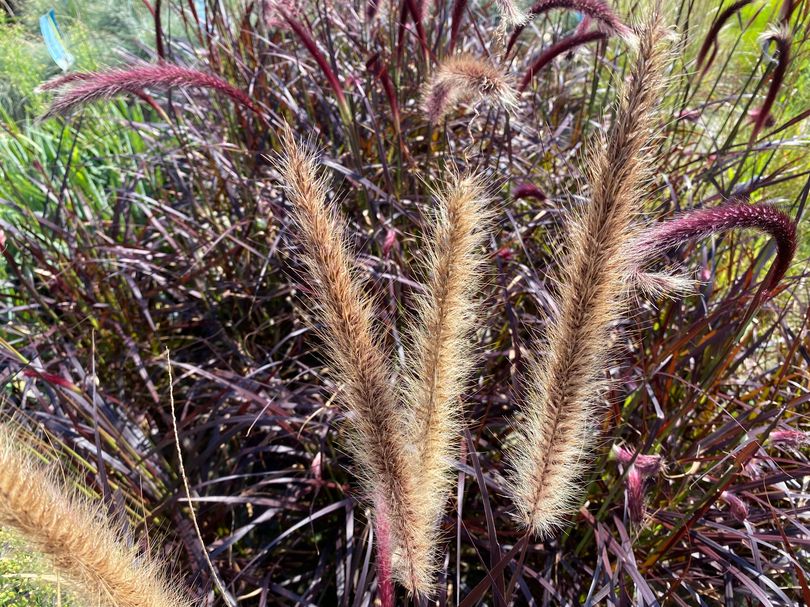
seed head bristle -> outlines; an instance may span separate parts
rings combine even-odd
[[[608,35],[617,35],[624,39],[633,49],[637,46],[638,40],[636,33],[618,16],[611,6],[602,0],[539,0],[533,4],[527,13],[526,23],[519,24],[512,33],[506,47],[506,56],[510,53],[521,33],[525,28],[528,21],[546,12],[556,9],[562,9],[575,11],[581,13],[585,19],[596,21],[598,28]],[[574,35],[583,34],[584,30],[579,29]]]
[[[40,91],[56,90],[57,94],[46,111],[40,119],[42,120],[58,115],[63,115],[78,107],[101,100],[109,99],[125,93],[137,94],[146,88],[209,88],[219,91],[234,101],[257,113],[261,113],[248,95],[219,77],[193,69],[165,63],[154,65],[141,65],[110,69],[105,71],[77,73],[58,77],[40,86]]]
[[[517,519],[534,534],[545,535],[561,524],[581,492],[581,481],[597,431],[596,401],[603,387],[611,325],[621,314],[628,253],[626,247],[633,232],[633,216],[640,210],[643,185],[649,173],[648,148],[655,122],[655,114],[664,86],[664,73],[668,52],[663,43],[665,31],[656,13],[642,30],[636,61],[624,86],[616,116],[605,141],[593,159],[590,201],[570,228],[567,251],[560,278],[559,311],[547,330],[547,354],[531,364],[528,393],[523,412],[525,418],[517,429],[515,442],[510,450],[509,489],[517,511]]]
[[[478,58],[465,53],[449,56],[438,66],[423,92],[422,109],[432,123],[440,122],[457,103],[486,100],[507,110],[513,109],[517,104],[517,96],[510,80],[504,70],[487,59]]]
[[[667,250],[684,243],[700,239],[734,229],[754,229],[771,236],[776,244],[777,254],[769,275],[767,289],[772,293],[787,272],[796,250],[797,243],[796,224],[787,214],[770,204],[751,204],[741,199],[733,199],[718,207],[688,211],[673,219],[653,225],[635,239],[631,247],[634,252],[634,264],[638,271],[647,263]]]
[[[510,0],[495,0],[495,4],[500,16],[501,22],[499,27],[503,30],[524,26],[529,21],[530,17],[529,13],[520,8],[517,2]]]
[[[483,245],[489,221],[488,198],[482,182],[476,177],[455,175],[446,186],[436,192],[438,204],[427,231],[426,291],[418,297],[415,314],[407,333],[410,345],[401,393],[407,415],[408,446],[413,468],[419,475],[419,492],[414,512],[414,533],[422,533],[422,549],[428,560],[435,564],[441,518],[452,483],[453,463],[457,461],[463,420],[461,398],[474,361],[471,334],[477,323],[477,308],[474,298],[480,287],[484,252]]]
[[[114,607],[190,607],[193,603],[166,575],[162,566],[149,555],[128,544],[98,506],[91,503],[55,480],[55,476],[22,452],[14,431],[3,424],[0,428],[0,524],[15,531],[34,548],[44,555],[63,579],[90,604]]]
[[[374,320],[374,306],[355,271],[356,261],[347,248],[343,221],[327,202],[327,181],[318,176],[316,157],[313,153],[296,143],[288,127],[282,136],[283,154],[278,166],[291,204],[297,239],[309,278],[319,288],[315,311],[324,328],[322,332],[332,366],[335,380],[343,386],[340,397],[351,431],[349,446],[354,455],[355,467],[367,500],[386,520],[375,523],[378,533],[389,534],[382,544],[389,551],[392,575],[411,592],[423,594],[430,590],[432,565],[429,557],[435,546],[426,547],[424,531],[419,525],[416,508],[421,498],[420,480],[407,449],[406,425],[393,384],[389,358],[382,345]]]

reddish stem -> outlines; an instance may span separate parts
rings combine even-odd
[[[735,14],[740,11],[743,7],[752,2],[752,0],[738,0],[721,12],[711,26],[699,50],[697,57],[697,66],[699,70],[703,66],[703,72],[709,68],[716,54],[717,38],[720,31],[725,23]],[[715,49],[708,61],[703,65],[707,57],[710,47]]]
[[[564,38],[547,48],[540,54],[527,71],[524,76],[518,89],[519,92],[523,92],[531,82],[533,76],[549,63],[556,57],[578,46],[592,42],[607,39],[608,35],[604,32],[598,31],[593,31],[585,33],[572,35]]]
[[[284,10],[279,7],[279,12],[300,39],[320,68],[335,93],[342,108],[348,107],[342,85],[326,59],[319,49],[315,41],[302,24]]]
[[[529,11],[530,20],[538,15],[554,9],[565,9],[577,11],[588,17],[598,21],[609,30],[623,36],[630,34],[631,30],[616,14],[611,7],[601,0],[538,0]],[[522,31],[526,28],[526,24],[516,27],[507,45],[505,56],[508,56]],[[579,27],[577,33],[582,33]]]
[[[378,497],[374,500],[375,504],[374,521],[374,529],[377,540],[377,561],[378,595],[382,607],[394,607],[394,589],[392,573],[392,558],[393,550],[389,515],[386,505],[386,500]]]

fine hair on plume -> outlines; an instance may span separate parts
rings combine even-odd
[[[426,232],[425,292],[417,296],[416,312],[407,330],[410,345],[400,389],[394,388],[391,358],[384,346],[376,323],[374,306],[357,273],[355,260],[346,243],[344,221],[327,200],[329,182],[319,174],[317,157],[311,149],[298,143],[289,126],[282,134],[283,152],[277,166],[291,206],[295,235],[308,278],[320,288],[314,308],[336,383],[343,385],[339,395],[351,431],[350,448],[366,501],[373,509],[381,599],[386,607],[393,604],[392,578],[414,594],[425,596],[432,592],[440,534],[440,523],[451,487],[453,465],[458,456],[458,439],[463,422],[460,398],[473,365],[471,334],[476,324],[477,307],[472,299],[479,289],[484,239],[487,233],[489,195],[480,177],[452,173],[447,184],[434,190],[437,204]]]
[[[662,39],[666,37],[660,14],[657,10],[641,30],[637,56],[622,90],[614,123],[590,161],[590,199],[569,225],[565,258],[561,264],[557,314],[550,322],[545,336],[546,352],[533,357],[527,377],[527,395],[522,406],[522,417],[507,455],[509,468],[508,487],[519,523],[534,535],[545,536],[561,525],[574,507],[582,491],[584,474],[596,442],[598,399],[604,388],[612,324],[621,317],[624,307],[624,286],[630,261],[627,246],[635,231],[635,217],[642,208],[643,187],[649,174],[648,149],[655,123],[656,109],[664,88],[668,51]]]
[[[16,431],[4,423],[0,425],[0,524],[16,532],[33,548],[40,552],[75,593],[89,604],[113,607],[191,607],[196,604],[167,574],[164,565],[149,554],[129,544],[103,510],[103,506],[79,494],[57,478],[55,472],[44,467],[23,450]]]

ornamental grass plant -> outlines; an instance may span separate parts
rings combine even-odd
[[[283,1],[140,3],[134,10],[151,28],[138,50],[103,68],[73,70],[39,84],[27,116],[5,109],[0,140],[0,290],[3,414],[18,429],[2,450],[7,459],[56,444],[59,468],[88,496],[82,499],[35,465],[7,463],[16,480],[0,491],[2,519],[47,558],[57,553],[51,534],[71,553],[50,562],[85,597],[104,597],[110,604],[355,605],[801,604],[810,600],[806,514],[808,498],[807,253],[802,227],[810,180],[807,165],[807,3],[793,0],[647,2]],[[19,496],[48,495],[47,518],[22,518]],[[94,571],[103,565],[136,572],[142,591]],[[95,531],[60,530],[75,515]],[[104,543],[88,551],[73,543],[79,536]],[[67,5],[65,18],[80,19],[82,10]]]

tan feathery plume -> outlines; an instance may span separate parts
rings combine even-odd
[[[375,522],[378,533],[388,532],[391,536],[377,546],[390,546],[392,554],[378,554],[382,561],[389,561],[394,577],[412,592],[423,592],[430,565],[425,562],[420,534],[415,530],[414,506],[418,480],[406,453],[403,416],[398,407],[389,362],[374,326],[373,303],[364,291],[355,270],[355,260],[348,250],[342,221],[326,201],[327,181],[318,175],[316,157],[295,142],[288,128],[283,135],[283,155],[278,166],[289,197],[305,264],[310,278],[318,290],[316,311],[324,326],[322,333],[334,371],[334,378],[343,385],[340,396],[352,431],[351,447],[367,501],[382,505],[374,509],[389,520]]]
[[[529,13],[521,9],[517,2],[510,0],[495,0],[495,4],[502,20],[498,28],[505,30],[517,27],[523,26],[528,22],[530,17]]]
[[[656,107],[660,102],[664,86],[664,74],[667,52],[661,42],[663,35],[660,16],[655,15],[644,27],[635,64],[622,90],[616,118],[594,159],[590,179],[592,186],[591,199],[570,229],[567,255],[560,278],[559,312],[547,331],[548,351],[543,359],[532,363],[523,420],[517,429],[517,439],[510,452],[511,465],[509,487],[520,521],[533,534],[544,535],[561,524],[581,493],[583,473],[598,430],[596,402],[603,387],[611,324],[621,315],[627,266],[627,244],[632,234],[634,214],[640,209],[641,187],[648,173],[647,147],[650,142]]]
[[[423,536],[417,544],[428,562],[433,563],[439,536],[438,528],[452,480],[453,463],[457,460],[462,417],[460,398],[474,362],[473,351],[470,335],[476,323],[477,311],[474,298],[480,287],[484,258],[483,245],[489,221],[488,198],[484,185],[478,177],[455,175],[446,188],[436,193],[438,205],[427,234],[427,281],[425,293],[418,298],[417,311],[409,333],[412,342],[402,394],[408,416],[409,450],[413,458],[413,468],[419,471],[418,493],[414,511],[415,521],[414,532]]]
[[[60,576],[69,582],[72,588],[90,604],[114,607],[189,607],[193,604],[171,583],[158,563],[135,547],[128,546],[99,508],[57,482],[50,473],[30,460],[15,443],[16,435],[4,424],[0,429],[0,524],[14,530],[48,559]]]
[[[457,103],[485,100],[509,110],[513,109],[517,104],[517,97],[511,80],[502,68],[487,59],[478,58],[466,53],[460,53],[447,58],[439,65],[425,88],[423,95],[422,107],[431,123],[438,123]]]

